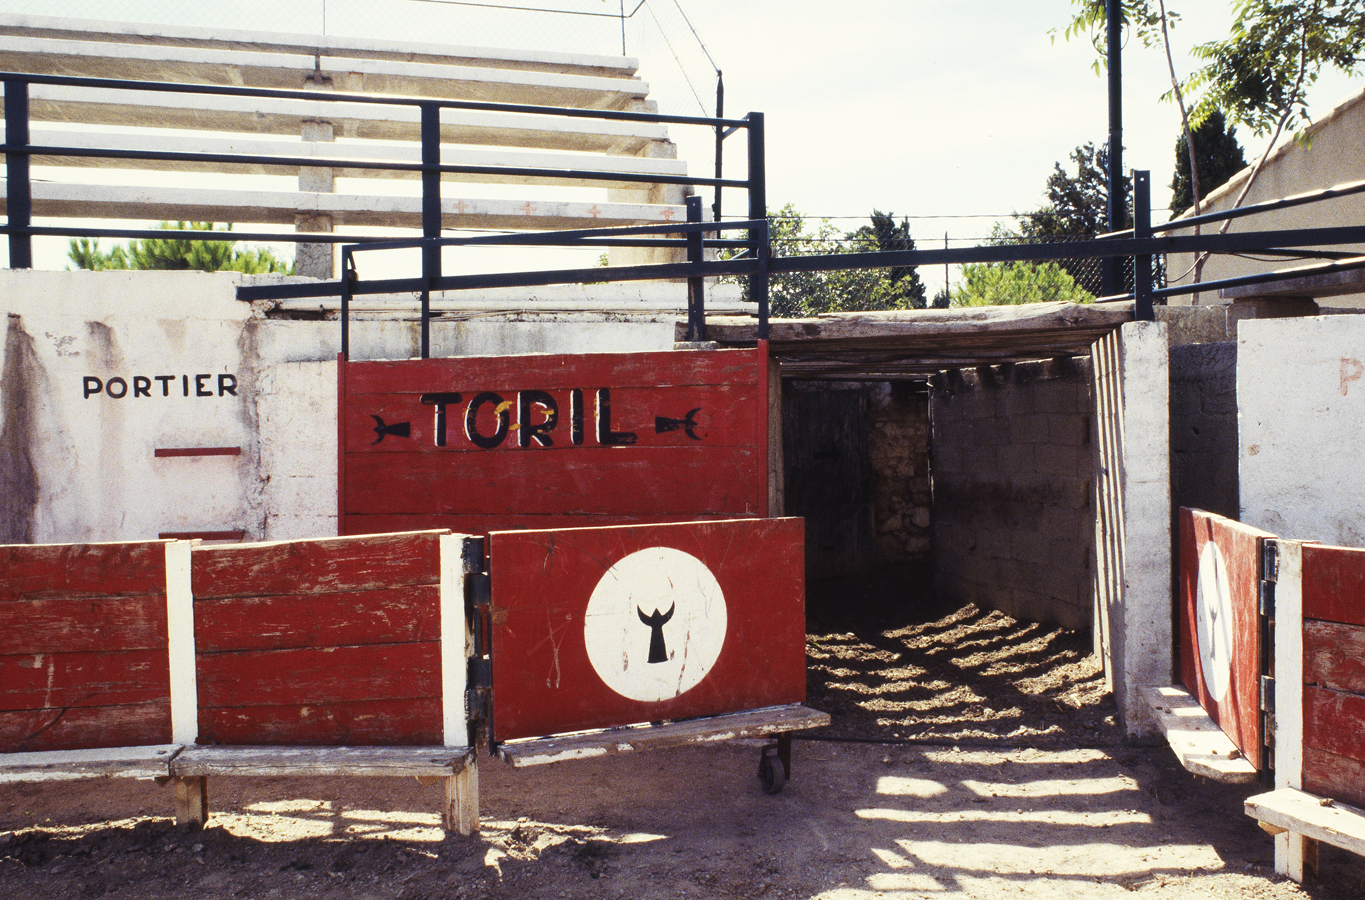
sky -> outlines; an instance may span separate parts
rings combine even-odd
[[[1086,36],[1069,42],[1061,36],[1073,8],[1067,0],[645,0],[543,0],[482,0],[475,4],[412,0],[238,0],[233,4],[190,4],[161,0],[0,0],[0,11],[154,19],[206,26],[370,34],[430,41],[471,42],[474,32],[452,17],[479,15],[483,3],[570,7],[599,14],[597,19],[500,12],[485,43],[620,54],[619,10],[634,10],[625,50],[641,59],[641,74],[667,111],[699,114],[715,100],[711,59],[724,73],[727,116],[763,111],[767,127],[768,204],[771,212],[790,202],[808,217],[830,217],[842,231],[858,227],[874,208],[908,218],[919,246],[972,243],[988,234],[994,222],[1042,205],[1046,178],[1080,143],[1107,141],[1107,80],[1091,70],[1098,52]],[[1170,84],[1164,55],[1131,39],[1124,52],[1124,166],[1151,170],[1154,206],[1167,204],[1180,117],[1174,104],[1159,100]],[[1170,0],[1185,19],[1172,31],[1179,76],[1195,69],[1189,47],[1227,34],[1232,15],[1225,0]],[[674,126],[670,132],[694,174],[711,174],[713,143],[707,132]],[[1310,92],[1310,112],[1319,117],[1365,85],[1329,74]],[[743,137],[727,141],[727,176],[744,172]],[[54,242],[36,260],[41,268],[65,266],[65,242]],[[1265,143],[1239,128],[1249,160]],[[727,215],[742,214],[745,201],[738,195],[726,200]],[[673,58],[681,59],[692,84],[682,80]],[[943,277],[924,273],[932,291]]]

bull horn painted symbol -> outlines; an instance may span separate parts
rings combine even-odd
[[[688,412],[684,418],[680,419],[662,416],[656,416],[655,421],[656,434],[661,434],[682,429],[688,437],[699,442],[702,438],[693,430],[699,426],[694,417],[702,408],[694,408]]]
[[[387,436],[410,438],[410,422],[386,424],[380,416],[371,414],[371,418],[375,419],[376,425],[373,430],[377,436],[376,440],[371,445],[379,444]]]
[[[664,626],[673,616],[677,604],[673,604],[667,612],[662,614],[656,608],[652,615],[646,615],[641,608],[637,606],[637,612],[642,623],[650,627],[651,632],[649,652],[647,663],[661,663],[669,661],[662,630]]]

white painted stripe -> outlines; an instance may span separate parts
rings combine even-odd
[[[1278,574],[1275,589],[1275,619],[1273,641],[1275,676],[1275,788],[1302,789],[1303,749],[1303,673],[1302,542],[1278,539]]]
[[[462,557],[465,535],[443,534],[440,539],[440,626],[443,734],[444,746],[461,748],[470,746],[466,700],[468,661],[464,579]]]
[[[193,602],[191,579],[191,551],[195,541],[171,541],[166,544],[166,562],[169,664],[172,741],[179,744],[193,744],[197,738],[198,724],[197,689]]]

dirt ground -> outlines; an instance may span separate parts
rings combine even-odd
[[[1086,638],[974,609],[936,607],[913,573],[888,573],[864,585],[811,585],[809,600],[809,704],[833,713],[832,726],[795,742],[793,778],[779,796],[764,795],[756,775],[759,744],[742,742],[571,762],[520,771],[481,759],[483,828],[477,838],[445,837],[439,827],[440,790],[405,779],[214,779],[210,784],[212,819],[202,832],[174,827],[170,789],[132,779],[0,786],[0,898],[250,898],[550,898],[775,897],[857,900],[864,898],[1198,898],[1356,900],[1365,896],[1365,862],[1324,846],[1322,879],[1301,888],[1272,874],[1272,840],[1241,812],[1244,797],[1260,789],[1221,786],[1187,775],[1165,748],[1125,747]]]

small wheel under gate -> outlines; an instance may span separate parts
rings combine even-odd
[[[791,741],[791,733],[781,733],[776,742],[764,745],[761,749],[758,774],[765,792],[769,794],[776,794],[782,791],[786,780],[790,779]]]

